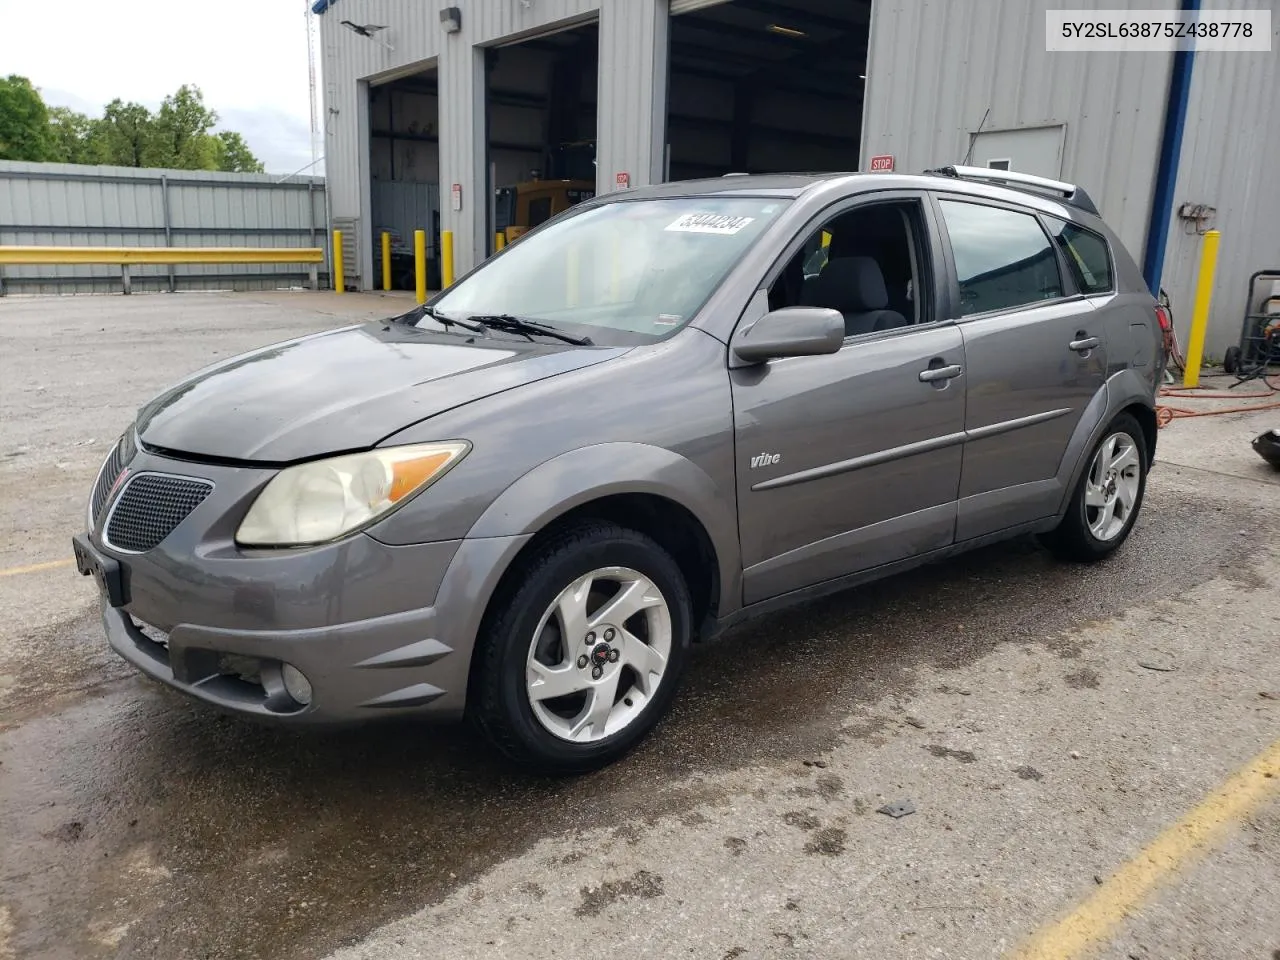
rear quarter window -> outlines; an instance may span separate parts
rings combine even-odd
[[[957,272],[962,316],[1031,305],[1064,296],[1056,255],[1037,218],[1031,214],[962,201],[942,200],[941,205]]]
[[[1060,249],[1081,292],[1087,294],[1099,294],[1114,291],[1112,262],[1108,245],[1103,237],[1073,223],[1046,215],[1045,220],[1051,235]]]

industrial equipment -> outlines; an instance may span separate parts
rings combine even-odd
[[[1239,344],[1228,348],[1224,356],[1224,370],[1228,373],[1237,374],[1239,383],[1265,376],[1269,366],[1280,363],[1280,268],[1256,271],[1250,279],[1246,307]]]

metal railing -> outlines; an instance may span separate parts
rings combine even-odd
[[[240,247],[154,247],[34,246],[10,245],[0,247],[0,266],[13,265],[53,264],[57,265],[108,264],[120,266],[123,294],[130,294],[132,289],[131,265],[227,264],[309,264],[309,281],[312,289],[319,289],[318,264],[324,262],[325,250],[318,247],[278,247],[262,248]]]

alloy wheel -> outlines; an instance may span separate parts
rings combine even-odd
[[[531,641],[526,666],[526,691],[534,716],[545,729],[558,738],[575,743],[593,743],[623,730],[643,712],[665,675],[673,641],[672,618],[666,598],[652,580],[634,569],[623,567],[602,567],[582,576],[565,587],[543,614]]]
[[[1141,455],[1133,438],[1126,433],[1118,432],[1108,437],[1100,446],[1091,465],[1086,484],[1084,500],[1085,517],[1090,532],[1097,540],[1105,542],[1114,539],[1124,531],[1131,517],[1139,494],[1141,479]]]

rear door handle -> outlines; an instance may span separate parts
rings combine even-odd
[[[921,382],[931,382],[949,380],[958,377],[962,374],[962,366],[958,364],[954,364],[934,368],[930,368],[919,372],[918,377]]]
[[[1079,352],[1085,352],[1093,349],[1099,346],[1101,342],[1098,337],[1086,337],[1086,338],[1074,340],[1069,343],[1069,347],[1072,351]]]

